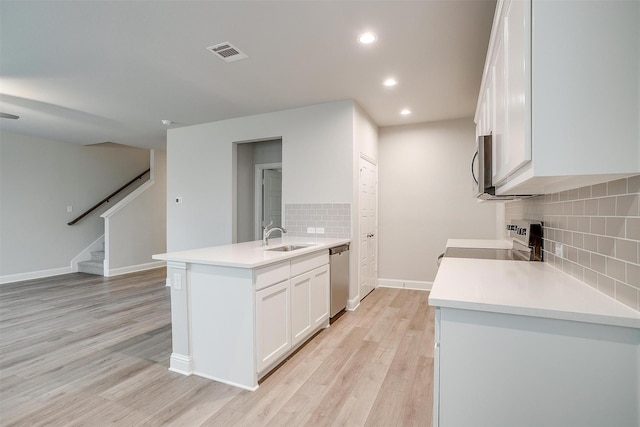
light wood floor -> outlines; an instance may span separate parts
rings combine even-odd
[[[169,289],[165,287],[166,270],[159,269],[148,272],[107,278],[79,273],[0,286],[0,425],[5,426],[121,425],[242,426],[431,426],[433,362],[433,311],[427,304],[427,292],[379,288],[372,292],[355,312],[348,312],[319,334],[262,382],[257,392],[249,392],[195,376],[187,377],[168,371],[171,339]]]

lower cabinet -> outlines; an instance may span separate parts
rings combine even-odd
[[[259,375],[275,365],[321,327],[328,327],[330,296],[329,260],[327,252],[292,259],[290,263],[282,263],[270,266],[257,271],[254,280],[257,289],[255,293],[256,333],[256,368]]]
[[[291,336],[291,324],[289,320],[291,315],[291,299],[290,282],[287,280],[256,292],[256,337],[257,359],[257,372],[261,371],[289,351],[292,345]]]
[[[467,426],[517,427],[561,426],[640,426],[640,384],[638,375],[640,360],[640,335],[638,329],[632,328],[539,317],[439,307],[436,311],[434,365],[434,427]]]
[[[325,265],[291,279],[291,314],[292,344],[295,345],[303,341],[319,326],[329,318],[329,266]]]

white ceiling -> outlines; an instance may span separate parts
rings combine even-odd
[[[496,2],[492,0],[356,1],[236,1],[23,1],[1,0],[0,5],[0,111],[21,116],[19,120],[0,119],[0,126],[8,131],[81,144],[91,144],[109,141],[140,147],[165,147],[166,129],[161,119],[173,120],[173,127],[191,125],[344,99],[355,99],[380,127],[473,116]],[[248,55],[248,59],[227,64],[205,48],[228,40]],[[356,42],[357,35],[368,29],[378,34],[378,42],[365,47]],[[382,81],[391,75],[400,82],[395,88],[382,87]],[[414,114],[400,117],[399,111],[408,106]]]

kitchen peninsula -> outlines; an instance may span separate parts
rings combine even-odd
[[[560,425],[565,426],[637,426],[640,418],[640,313],[569,275],[544,262],[481,259],[443,258],[429,298],[429,304],[436,307],[434,365],[434,427],[467,425],[520,426]],[[449,244],[459,244],[463,240],[457,240]]]
[[[349,243],[349,239],[329,238],[304,239],[300,238],[272,239],[267,247],[257,241],[154,255],[154,259],[167,261],[167,273],[171,288],[172,352],[169,370],[187,375],[193,374],[250,390],[257,389],[259,380],[316,332],[329,326],[329,248]]]

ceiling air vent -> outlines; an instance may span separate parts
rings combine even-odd
[[[227,62],[232,62],[247,58],[248,56],[230,43],[229,42],[225,42],[212,46],[206,48],[222,59]]]

